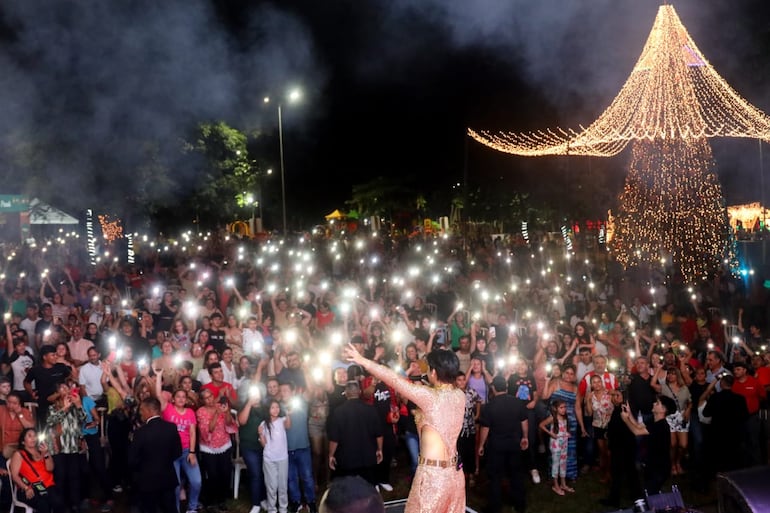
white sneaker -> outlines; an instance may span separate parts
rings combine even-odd
[[[257,505],[254,505],[249,512],[250,513],[260,513],[261,509],[261,507]]]
[[[379,486],[380,487],[384,490],[388,492],[392,492],[393,490],[393,486],[388,483],[380,483]]]
[[[531,469],[531,474],[532,480],[534,484],[538,484],[542,481],[541,480],[538,470],[534,469],[532,471]]]

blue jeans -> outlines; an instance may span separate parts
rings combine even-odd
[[[189,490],[188,505],[187,510],[193,510],[197,509],[201,506],[199,499],[202,485],[202,481],[200,469],[200,463],[196,461],[196,465],[191,465],[188,461],[189,449],[184,449],[181,457],[174,461],[174,467],[180,484],[177,486],[175,495],[177,511],[179,510],[179,495],[181,486],[181,482],[180,468],[183,469],[190,486]]]
[[[251,497],[252,506],[260,505],[261,501],[266,500],[266,492],[263,474],[263,450],[241,447],[241,454],[243,458],[250,476],[249,484]]]
[[[304,493],[307,504],[315,504],[315,485],[312,472],[312,460],[310,447],[293,450],[288,451],[289,458],[288,479],[288,494],[290,502],[297,503],[301,502],[300,480]]]
[[[410,456],[410,460],[412,475],[416,473],[419,455],[419,437],[417,433],[412,433],[407,431],[404,435],[406,446]]]

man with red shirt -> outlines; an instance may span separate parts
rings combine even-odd
[[[607,360],[605,356],[601,355],[595,355],[593,358],[593,364],[594,370],[587,372],[580,382],[578,389],[579,395],[584,398],[587,390],[590,390],[590,380],[595,375],[602,376],[604,387],[608,390],[618,389],[619,385],[614,374],[606,370]]]
[[[209,390],[215,398],[220,399],[224,397],[228,399],[230,405],[236,404],[236,394],[232,385],[224,381],[224,373],[220,363],[216,362],[208,366],[208,371],[212,381],[202,386],[201,390]]]
[[[749,416],[744,425],[743,456],[743,460],[747,466],[753,466],[759,464],[760,455],[759,442],[760,423],[759,416],[760,402],[767,398],[767,394],[765,389],[756,378],[748,374],[746,362],[739,361],[734,364],[733,372],[735,377],[735,381],[732,389],[734,393],[743,396],[746,401]]]

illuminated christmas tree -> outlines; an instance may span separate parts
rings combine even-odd
[[[614,156],[632,143],[633,152],[627,180],[616,219],[615,235],[611,248],[619,260],[627,265],[640,261],[655,262],[668,252],[687,280],[702,277],[716,266],[733,246],[729,242],[729,226],[720,187],[713,171],[713,161],[707,137],[749,137],[770,142],[770,117],[743,99],[712,67],[697,47],[671,5],[662,5],[659,10],[652,29],[641,55],[625,84],[608,108],[590,126],[576,130],[559,129],[527,133],[495,133],[469,129],[469,135],[478,141],[497,150],[522,156],[567,155]]]
[[[620,195],[620,206],[615,219],[614,233],[611,243],[616,259],[625,266],[641,262],[676,262],[683,275],[691,279],[702,276],[706,270],[717,268],[728,251],[729,226],[720,184],[713,170],[714,166],[710,146],[705,138],[691,140],[661,139],[635,142],[632,148],[632,157],[624,189]]]

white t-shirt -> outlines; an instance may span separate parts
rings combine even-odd
[[[273,462],[282,461],[288,459],[288,450],[286,430],[285,425],[286,417],[280,417],[272,422],[270,431],[266,426],[266,420],[259,425],[263,430],[267,442],[264,447],[263,456],[264,460]]]
[[[242,331],[243,352],[248,355],[254,355],[264,353],[264,339],[261,333],[256,330],[252,330],[248,328],[244,328]]]
[[[24,381],[28,369],[34,365],[34,359],[27,353],[25,353],[12,362],[11,366],[14,378],[13,386],[13,390],[18,391],[24,391]]]
[[[237,389],[236,385],[238,382],[235,370],[235,366],[234,363],[232,369],[229,368],[222,362],[221,367],[223,371],[223,381],[228,383]]]
[[[80,367],[78,382],[81,385],[85,385],[86,389],[86,394],[93,399],[98,399],[103,395],[104,391],[101,382],[103,371],[101,367],[89,362]]]
[[[26,317],[19,323],[19,328],[26,332],[28,336],[27,341],[35,341],[35,328],[37,323],[39,319],[32,320]],[[27,351],[34,355],[34,351],[29,347],[27,347]]]

